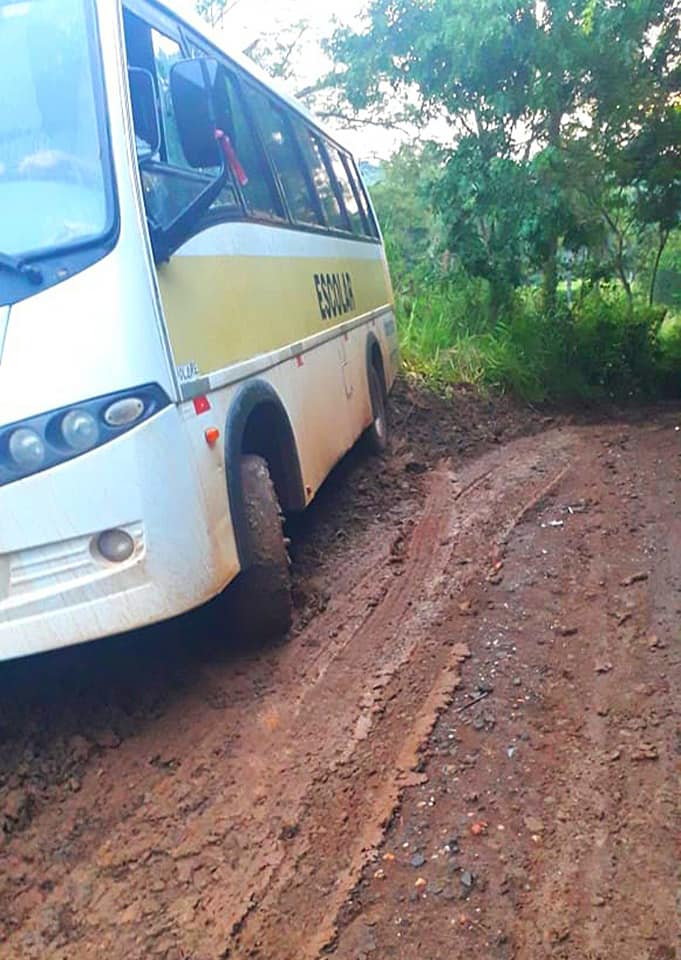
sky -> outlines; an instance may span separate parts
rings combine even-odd
[[[238,0],[225,18],[222,33],[226,49],[243,50],[262,34],[267,35],[305,19],[310,21],[310,34],[301,42],[295,66],[296,81],[307,85],[326,73],[330,65],[318,46],[317,39],[331,35],[336,25],[360,26],[362,13],[367,5],[367,0]],[[355,154],[359,160],[387,159],[399,144],[400,136],[369,125],[359,130],[348,130],[325,121],[324,126]],[[167,0],[181,12],[195,9],[192,0]],[[282,84],[289,94],[295,95],[297,83]]]

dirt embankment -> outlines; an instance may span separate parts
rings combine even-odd
[[[673,410],[636,420],[578,427],[482,400],[464,390],[446,405],[402,389],[395,400],[395,450],[384,462],[369,462],[357,451],[342,464],[309,513],[293,527],[297,627],[289,643],[253,655],[238,651],[207,663],[192,652],[195,641],[225,629],[213,610],[137,635],[4,667],[0,675],[0,957],[7,958],[215,960],[230,957],[299,960],[333,953],[344,960],[434,960],[454,957],[670,960],[677,955],[678,779],[681,745],[674,691],[681,674],[679,472],[681,440]]]

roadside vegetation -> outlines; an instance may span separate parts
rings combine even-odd
[[[391,0],[373,0],[361,32],[337,31],[329,47],[336,63],[335,84],[358,115],[409,126],[418,135],[384,166],[372,190],[389,251],[396,293],[404,361],[408,369],[440,389],[460,380],[509,391],[531,401],[650,397],[678,392],[681,368],[681,8],[676,0],[612,3],[595,0],[556,0],[540,5],[512,0],[395,3]],[[424,135],[436,123],[437,143]]]
[[[384,169],[384,179],[371,190],[384,231],[394,284],[403,362],[407,371],[441,393],[458,381],[509,392],[527,401],[590,401],[678,396],[681,385],[681,229],[671,232],[658,266],[655,292],[650,303],[651,262],[656,253],[652,242],[647,247],[645,232],[640,240],[639,261],[632,264],[630,298],[615,276],[574,275],[571,259],[560,256],[554,307],[546,309],[540,273],[530,277],[507,291],[501,308],[493,302],[489,279],[471,275],[443,241],[442,225],[433,211],[426,183],[412,193],[418,181],[405,176],[405,167],[420,168],[422,156],[404,151]]]
[[[282,80],[323,120],[357,129],[383,127],[399,133],[402,146],[389,162],[370,165],[371,189],[390,254],[405,368],[442,391],[458,380],[507,391],[529,400],[588,401],[666,396],[681,392],[681,0],[368,0],[357,28],[337,28],[322,45],[333,69],[309,85],[296,78],[299,51],[310,36],[310,23],[303,20],[256,40],[245,52]],[[213,23],[224,23],[240,0],[197,0],[198,9]]]

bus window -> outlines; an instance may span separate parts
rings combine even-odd
[[[237,81],[227,70],[220,70],[216,82],[216,102],[218,106],[218,124],[221,125],[230,139],[248,180],[241,188],[249,210],[257,217],[264,217],[268,219],[284,219],[284,212],[266,159],[244,110]]]
[[[164,159],[170,164],[181,167],[187,164],[182,150],[172,105],[170,89],[170,70],[173,64],[184,59],[180,46],[176,41],[163,35],[153,28],[151,34],[155,61],[160,103],[161,125],[163,137]]]
[[[249,94],[265,144],[281,182],[293,219],[302,223],[314,225],[323,225],[323,219],[318,199],[314,193],[289,121],[284,112],[265,95],[258,90],[249,90]]]
[[[341,154],[334,146],[327,144],[327,152],[338,184],[342,194],[345,207],[353,233],[360,235],[364,235],[367,231],[359,204],[358,198],[351,182]]]
[[[0,52],[5,88],[0,120],[0,251],[21,257],[42,250],[89,242],[106,231],[110,215],[102,146],[96,104],[89,9],[84,3],[61,4],[58,0],[33,0],[18,4],[0,3]]]
[[[348,225],[335,192],[324,157],[322,145],[317,137],[301,122],[298,126],[298,133],[308,167],[311,172],[314,184],[321,202],[328,226],[334,229],[348,231]]]
[[[375,221],[367,200],[366,194],[358,171],[355,162],[350,156],[344,155],[342,158],[359,204],[364,219],[366,224],[366,235],[376,239],[379,236]]]
[[[125,10],[126,46],[129,66],[149,71],[154,78],[160,107],[162,139],[159,154],[150,156],[136,131],[138,155],[145,160],[140,165],[146,210],[151,223],[164,228],[172,223],[201,193],[217,173],[217,169],[195,169],[188,164],[181,146],[170,91],[170,74],[173,64],[185,58],[178,42],[164,35],[136,16]],[[212,212],[233,214],[241,209],[234,187],[228,183],[211,208]],[[131,98],[135,93],[134,84],[131,89]],[[133,116],[137,112],[133,101]]]

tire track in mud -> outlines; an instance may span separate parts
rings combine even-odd
[[[391,553],[394,528],[367,546],[339,579],[349,586],[286,648],[235,669],[232,676],[206,671],[213,706],[187,692],[151,729],[126,742],[85,778],[79,794],[40,815],[26,833],[15,869],[29,877],[16,928],[2,946],[2,957],[77,959],[84,956],[189,958],[260,956],[269,960],[313,959],[334,936],[336,916],[394,812],[402,785],[418,762],[418,750],[457,684],[456,625],[447,611],[470,584],[487,575],[515,521],[565,469],[574,436],[560,430],[515,442],[468,465],[456,476],[443,464],[428,475],[426,501],[410,532],[403,528],[398,555]],[[52,851],[41,849],[45,836],[56,837]]]
[[[395,584],[361,630],[371,630],[373,643],[382,633],[393,647],[362,701],[363,729],[350,740],[339,761],[333,781],[326,772],[314,787],[314,804],[307,807],[282,870],[278,871],[227,956],[276,956],[278,960],[314,958],[334,939],[336,916],[377,845],[398,804],[400,791],[419,762],[419,750],[458,685],[459,652],[451,647],[456,640],[456,624],[444,614],[453,597],[489,571],[515,524],[565,475],[567,438],[555,434],[540,445],[526,440],[512,446],[517,455],[490,454],[455,479],[444,466],[432,474],[429,498],[410,544],[408,582]],[[326,891],[325,899],[310,897],[308,891]],[[380,651],[371,646],[367,651],[371,657]]]
[[[591,478],[593,508],[599,515],[578,544],[588,560],[586,573],[579,569],[580,550],[573,548],[564,563],[562,583],[577,582],[591,603],[569,621],[583,640],[566,659],[571,672],[581,669],[597,679],[584,687],[585,702],[564,686],[546,699],[545,715],[559,714],[566,727],[548,734],[551,747],[545,766],[560,771],[550,791],[561,797],[561,816],[555,820],[550,854],[538,857],[534,881],[515,920],[514,943],[519,957],[550,954],[559,960],[580,956],[598,958],[639,956],[649,958],[673,957],[669,932],[673,926],[675,857],[667,838],[679,827],[678,798],[669,785],[678,783],[678,751],[659,735],[670,715],[667,699],[671,678],[655,666],[651,633],[665,627],[664,600],[670,596],[669,584],[678,578],[678,554],[665,545],[681,543],[681,522],[672,510],[658,507],[675,494],[652,469],[658,427],[641,431],[630,451],[627,435],[601,438],[600,445],[582,446],[579,476]],[[602,543],[625,536],[630,552],[604,548]],[[564,490],[568,500],[591,492],[582,488]],[[646,759],[645,742],[655,744],[654,763]],[[641,584],[627,578],[643,570],[647,573]],[[615,469],[614,449],[627,461]]]

